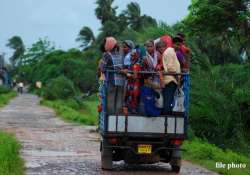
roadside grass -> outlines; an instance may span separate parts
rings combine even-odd
[[[24,161],[21,159],[20,154],[21,145],[16,139],[13,135],[5,133],[2,131],[0,131],[0,174],[3,175],[23,175],[24,173]]]
[[[4,105],[8,104],[8,103],[10,100],[11,99],[16,96],[17,96],[17,93],[12,91],[7,93],[1,94],[0,95],[0,107],[4,106]]]
[[[92,96],[87,98],[82,102],[78,103],[74,100],[73,99],[67,100],[54,100],[56,101],[43,100],[42,99],[41,104],[52,108],[56,111],[57,115],[61,117],[67,121],[75,122],[84,124],[89,125],[93,125],[97,124],[97,123],[98,114],[96,108],[98,104],[97,97]]]
[[[185,149],[183,158],[186,160],[189,160],[206,168],[224,175],[250,175],[250,158],[232,151],[230,150],[225,150],[225,151],[213,145],[199,139],[195,139],[190,141],[185,141],[182,147],[184,149]],[[232,168],[228,167],[233,164],[244,164],[247,166],[244,168]],[[221,162],[225,165],[226,163],[225,168],[216,168],[216,162]]]
[[[13,135],[0,131],[0,175],[23,175],[24,173],[24,161],[21,159],[20,154],[21,145],[16,139]],[[1,107],[7,104],[13,97],[17,96],[17,93],[13,91],[7,90],[1,87],[0,94],[0,107]]]

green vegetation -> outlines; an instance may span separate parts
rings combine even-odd
[[[0,97],[0,107],[4,106],[5,105],[9,102],[9,100],[17,95],[16,92],[12,92],[5,94],[1,94]]]
[[[219,146],[222,148],[230,148],[240,152],[240,150],[244,152],[250,150],[249,141],[250,143],[248,132],[249,134],[250,114],[250,77],[249,79],[250,71],[249,66],[245,65],[240,65],[228,64],[230,65],[218,66],[214,66],[205,71],[199,69],[193,70],[192,74],[191,89],[190,95],[191,99],[190,103],[190,123],[195,135]]]
[[[5,86],[0,85],[0,94],[2,94],[9,93],[11,90]]]
[[[85,124],[89,125],[93,125],[97,124],[97,116],[98,116],[96,107],[98,103],[98,101],[93,97],[88,97],[88,99],[83,102],[78,103],[74,100],[71,99],[66,101],[65,100],[61,100],[51,101],[45,100],[41,101],[41,104],[46,106],[51,107],[55,110],[58,115],[59,116],[68,121],[70,121]]]
[[[225,175],[249,175],[250,173],[250,161],[249,157],[241,155],[231,151],[232,150],[225,150],[225,151],[213,145],[198,139],[194,139],[196,140],[189,141],[185,141],[184,144],[182,148],[187,150],[185,151],[184,152],[184,158],[185,160],[189,160],[196,163],[201,165],[209,169]],[[237,164],[244,164],[247,166],[244,168],[232,168],[232,163]],[[216,168],[216,162],[221,162],[224,164],[226,164],[224,168]]]
[[[16,92],[11,91],[7,88],[3,86],[0,86],[0,107],[1,107],[7,104],[11,98],[15,97],[17,94]]]
[[[45,98],[48,99],[54,100],[55,99],[61,99],[62,97],[68,99],[66,98],[74,97],[76,94],[76,92],[74,88],[73,82],[69,79],[63,76],[60,76],[56,78],[49,81],[47,86],[46,87],[44,91],[45,91]]]
[[[15,139],[15,137],[9,134],[0,131],[0,174],[3,175],[20,175],[24,174],[24,163],[22,159],[20,158],[20,154],[19,152],[21,148],[21,146],[19,142]]]
[[[5,133],[1,131],[0,132],[0,174],[3,175],[20,175],[24,174],[24,165],[23,161],[20,157],[20,153],[19,153],[21,146],[19,142],[17,141],[13,135]],[[5,87],[1,86],[0,87],[0,107],[1,107],[7,104],[11,98],[15,97],[18,94]]]

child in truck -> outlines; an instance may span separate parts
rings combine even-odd
[[[153,76],[149,74],[145,74],[147,75],[144,75],[144,84],[141,88],[140,101],[140,114],[150,116],[159,116],[161,113],[161,109],[157,107],[156,106],[156,99],[159,98],[160,98],[160,94],[156,91],[154,89]]]

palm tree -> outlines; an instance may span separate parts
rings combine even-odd
[[[116,26],[118,25],[114,22],[112,21],[108,21],[102,26],[101,31],[102,32],[105,34],[105,37],[110,36],[117,36],[119,33],[119,26]]]
[[[98,0],[96,1],[97,7],[95,10],[95,13],[98,19],[101,20],[102,25],[103,24],[107,21],[111,20],[115,20],[116,18],[116,11],[117,7],[112,7],[112,2],[113,4],[114,0]]]
[[[85,48],[95,43],[96,39],[93,32],[89,27],[85,26],[80,30],[80,31],[76,40],[77,41],[78,41],[82,42],[80,46],[81,47]]]
[[[104,41],[103,40],[104,38],[110,36],[118,37],[117,36],[119,35],[120,31],[119,27],[116,22],[111,21],[107,21],[101,28],[100,30],[101,32],[98,36],[98,40],[97,38],[98,42]]]
[[[20,64],[22,63],[22,59],[25,51],[25,47],[21,38],[22,37],[17,36],[13,36],[13,37],[9,39],[7,44],[6,45],[7,47],[11,47],[10,48],[15,50],[13,54],[10,59],[10,60],[12,64],[12,66],[15,66],[16,64]]]
[[[152,26],[157,26],[157,21],[153,18],[149,16],[145,15],[144,15],[141,17],[143,22],[142,21],[143,27]]]
[[[131,3],[127,5],[127,10],[125,10],[125,13],[127,17],[131,28],[135,30],[137,30],[141,28],[142,24],[141,16],[141,12],[139,4],[135,2],[131,2]]]
[[[123,12],[127,18],[130,26],[133,29],[137,31],[143,28],[144,27],[151,25],[155,25],[157,24],[156,20],[149,16],[145,15],[141,16],[141,10],[139,4],[135,2],[131,2],[131,3],[127,5],[127,9]]]
[[[128,20],[125,13],[121,13],[117,18],[116,23],[119,28],[120,33],[122,33],[125,29],[126,31],[126,29],[128,26],[129,25]]]

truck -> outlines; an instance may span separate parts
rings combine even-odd
[[[122,114],[124,113],[110,114],[107,110],[107,92],[107,86],[104,86],[102,93],[104,99],[103,102],[104,104],[99,117],[99,130],[101,137],[100,149],[101,155],[101,163],[102,169],[111,170],[113,166],[113,161],[123,161],[128,164],[151,164],[161,162],[170,163],[172,171],[178,173],[181,168],[181,153],[182,151],[181,146],[183,142],[187,137],[188,121],[189,84],[189,73],[173,74],[173,73],[169,75],[181,76],[183,83],[182,88],[184,92],[184,101],[185,111],[172,113],[171,115],[161,115],[152,117],[139,114]],[[146,73],[142,71],[139,73]],[[167,72],[163,74],[168,75]]]

